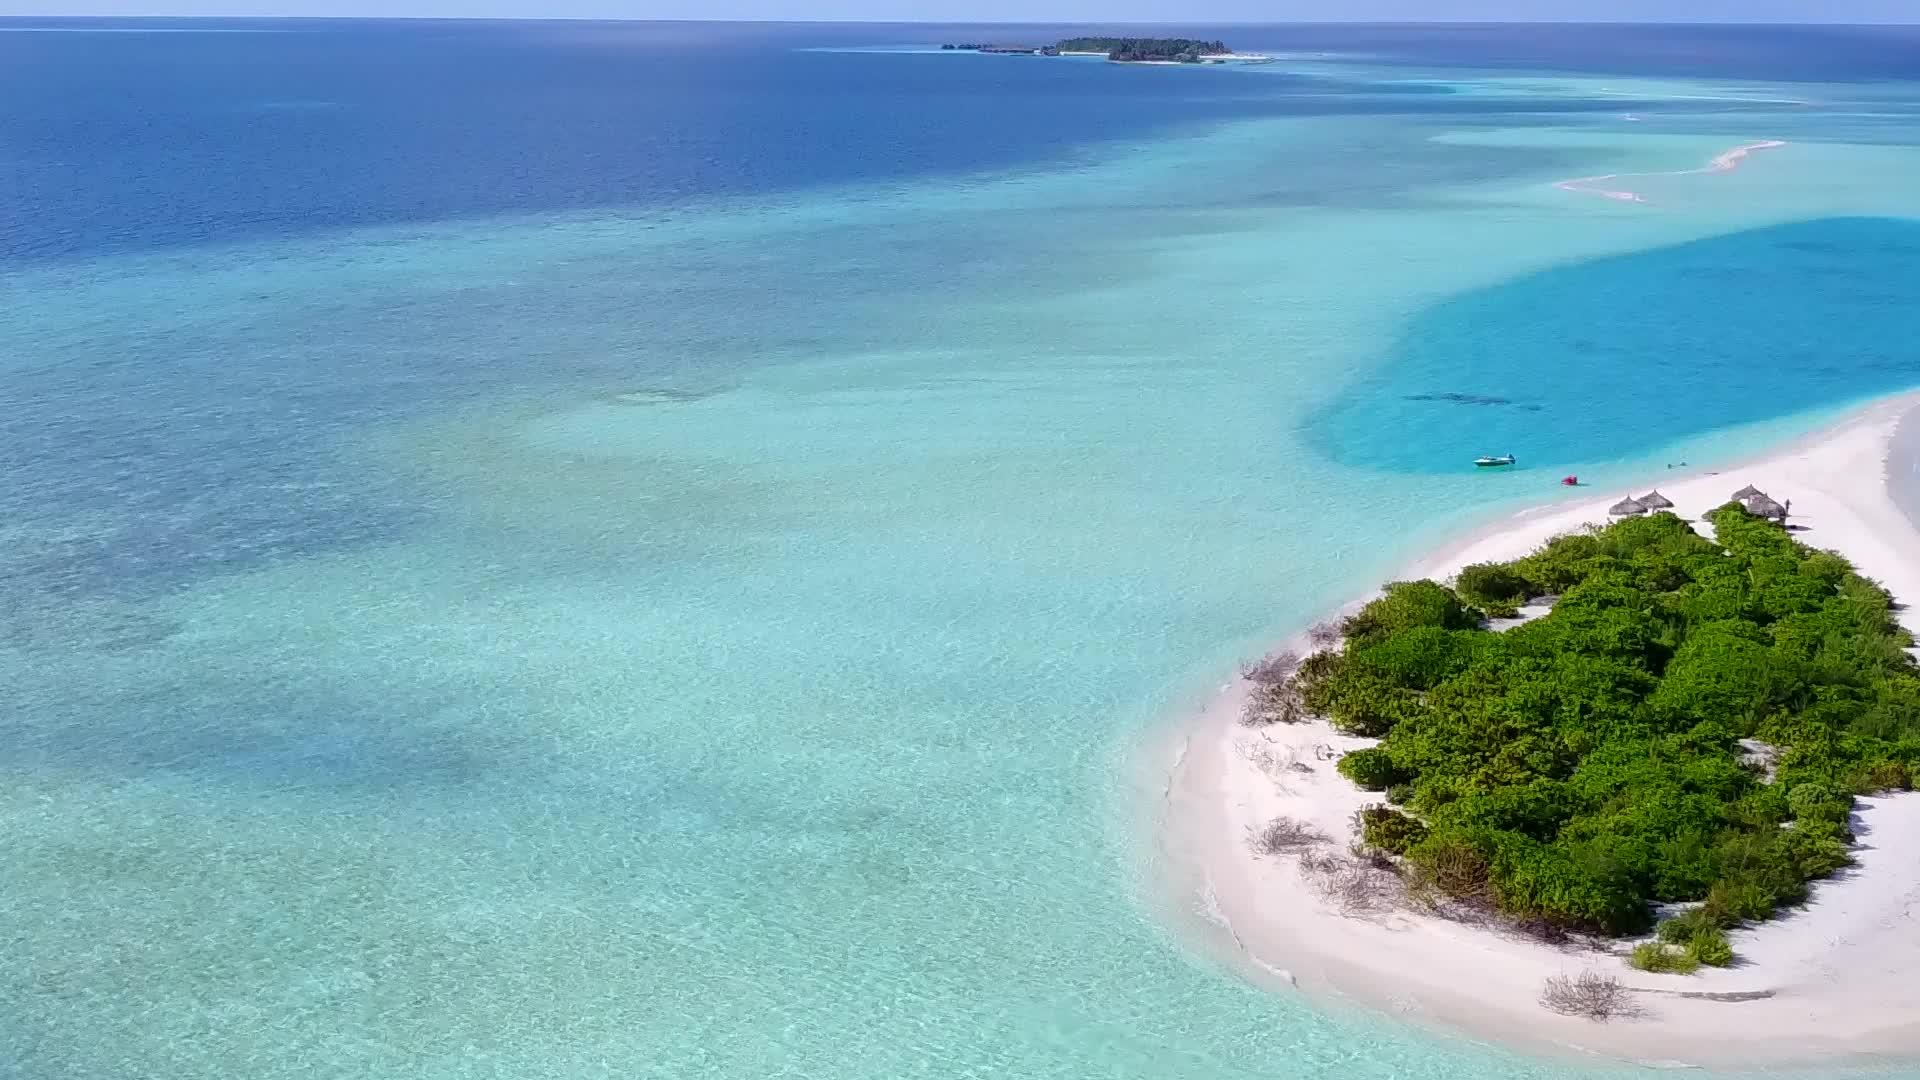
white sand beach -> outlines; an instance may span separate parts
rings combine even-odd
[[[1291,856],[1254,856],[1247,831],[1282,814],[1311,821],[1344,847],[1351,812],[1379,796],[1357,790],[1333,770],[1332,758],[1371,741],[1340,736],[1322,723],[1246,728],[1237,721],[1248,685],[1228,685],[1159,750],[1167,792],[1155,850],[1178,918],[1210,951],[1260,983],[1341,997],[1421,1023],[1528,1049],[1578,1053],[1652,1064],[1750,1065],[1851,1057],[1863,1060],[1920,1055],[1920,1051],[1920,793],[1859,800],[1857,866],[1815,886],[1808,906],[1732,937],[1739,965],[1688,976],[1646,974],[1629,968],[1620,956],[1562,949],[1409,911],[1357,916],[1338,913],[1305,881]],[[1749,482],[1791,504],[1798,540],[1840,552],[1904,603],[1920,603],[1920,533],[1889,498],[1884,477],[1893,431],[1920,396],[1906,395],[1871,405],[1839,425],[1750,463],[1709,472],[1668,472],[1647,478],[1632,494],[1659,487],[1683,517],[1697,518]],[[1607,520],[1607,507],[1630,492],[1612,489],[1510,518],[1408,569],[1400,578],[1446,578],[1467,564],[1520,557],[1553,536]],[[1613,975],[1633,988],[1644,1015],[1602,1023],[1554,1014],[1537,1003],[1546,978],[1590,969]],[[1900,615],[1918,630],[1920,610]]]

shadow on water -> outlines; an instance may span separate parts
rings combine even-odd
[[[1789,415],[1920,384],[1920,357],[1911,348],[1920,320],[1913,282],[1920,281],[1920,222],[1881,218],[1838,218],[1776,226],[1552,269],[1451,299],[1414,319],[1386,363],[1369,378],[1357,381],[1308,422],[1308,437],[1338,462],[1414,474],[1453,471],[1476,454],[1510,451],[1533,461],[1592,462],[1614,459],[1701,432]]]

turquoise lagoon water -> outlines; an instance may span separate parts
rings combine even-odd
[[[1177,79],[1218,115],[951,168],[894,164],[755,191],[709,194],[692,166],[689,197],[629,206],[596,195],[534,213],[467,203],[409,217],[283,229],[160,222],[81,254],[48,237],[0,276],[0,349],[9,395],[0,873],[0,1075],[23,1077],[1520,1077],[1589,1075],[1344,1007],[1247,987],[1156,918],[1138,836],[1142,747],[1259,646],[1372,584],[1451,530],[1554,494],[1564,471],[1606,487],[1673,461],[1726,459],[1805,430],[1862,398],[1914,385],[1915,93],[1909,84],[1540,70],[1371,53],[1233,72],[1081,68],[1071,79]],[[1739,142],[1788,138],[1732,174],[1636,179],[1650,202],[1627,206],[1551,187],[1567,176],[1690,169]],[[1229,100],[1333,98],[1337,107],[1255,115]],[[1494,477],[1458,467],[1480,451],[1516,451],[1526,467]],[[1435,96],[1486,103],[1430,112],[1403,102]],[[998,64],[919,55],[879,64]]]

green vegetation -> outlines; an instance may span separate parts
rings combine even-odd
[[[1228,54],[1232,51],[1222,42],[1182,39],[1092,37],[1063,39],[1054,46],[1059,52],[1105,52],[1110,60],[1126,62],[1161,61],[1198,63],[1203,57]]]
[[[1390,807],[1375,805],[1363,808],[1356,813],[1357,832],[1364,847],[1375,849],[1391,855],[1403,856],[1429,834],[1426,825],[1417,819]]]
[[[1837,555],[1808,549],[1731,503],[1710,515],[1717,543],[1665,512],[1566,537],[1517,562],[1468,568],[1455,590],[1429,581],[1396,583],[1341,626],[1346,648],[1306,658],[1288,682],[1304,707],[1344,732],[1383,740],[1340,759],[1339,772],[1390,800],[1357,815],[1362,844],[1397,856],[1415,893],[1488,910],[1542,930],[1631,936],[1652,929],[1655,902],[1697,905],[1661,924],[1659,939],[1634,951],[1635,965],[1672,972],[1732,961],[1725,930],[1804,900],[1809,883],[1850,863],[1849,811],[1855,794],[1908,787],[1920,760],[1920,670],[1904,651],[1913,641],[1893,620],[1891,598]],[[1483,611],[1508,611],[1548,593],[1560,596],[1548,615],[1501,633],[1484,629]],[[1774,778],[1743,762],[1742,740],[1759,740],[1778,751]]]
[[[1516,614],[1518,607],[1530,598],[1529,584],[1511,564],[1474,564],[1462,569],[1456,579],[1455,589],[1460,598],[1486,612],[1489,617],[1508,618]]]
[[[1629,957],[1630,965],[1641,970],[1654,973],[1693,974],[1701,964],[1683,948],[1656,941],[1641,944],[1635,947]]]
[[[1660,922],[1655,935],[1658,942],[1682,950],[1687,958],[1697,965],[1724,967],[1732,964],[1733,952],[1724,927],[1705,907]]]

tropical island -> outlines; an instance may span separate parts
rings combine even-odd
[[[1711,541],[1669,511],[1559,538],[1522,560],[1466,566],[1452,588],[1431,580],[1397,583],[1338,626],[1343,648],[1316,652],[1285,679],[1271,679],[1249,703],[1248,718],[1258,724],[1323,716],[1337,732],[1381,740],[1338,759],[1338,773],[1385,800],[1362,810],[1360,845],[1400,866],[1412,890],[1443,910],[1502,917],[1509,926],[1557,939],[1574,933],[1618,937],[1658,931],[1630,953],[1636,968],[1682,972],[1734,962],[1726,931],[1806,900],[1809,883],[1851,864],[1853,797],[1908,789],[1920,758],[1920,669],[1906,651],[1914,639],[1891,618],[1892,599],[1838,555],[1809,548],[1737,502],[1710,512]],[[1487,621],[1550,594],[1557,597],[1546,614],[1503,629]]]
[[[966,43],[942,44],[942,50],[1004,54],[1050,56],[1105,56],[1110,62],[1160,64],[1219,62],[1231,58],[1256,61],[1265,57],[1238,57],[1224,42],[1177,38],[1074,37],[1048,45]]]
[[[1913,634],[1920,617],[1896,600],[1920,595],[1920,532],[1887,491],[1920,463],[1920,396],[1878,402],[1835,429],[1728,474],[1666,474],[1660,495],[1580,501],[1521,514],[1444,550],[1245,669],[1166,743],[1167,776],[1151,793],[1163,823],[1159,858],[1170,901],[1226,961],[1257,983],[1332,991],[1425,1023],[1536,1047],[1674,1064],[1745,1065],[1920,1053],[1920,988],[1909,975],[1920,962],[1920,797],[1909,792],[1920,764],[1920,674]]]

